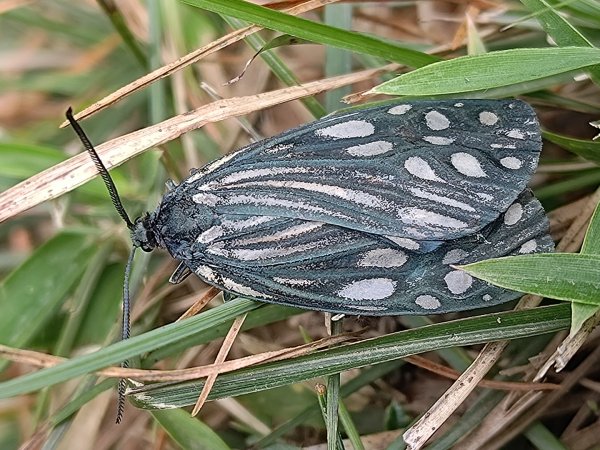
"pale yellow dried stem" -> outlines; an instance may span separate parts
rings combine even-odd
[[[236,318],[231,326],[219,351],[215,360],[215,364],[222,364],[225,360],[247,316],[247,313]],[[191,415],[193,416],[197,415],[206,401],[215,382],[217,377],[217,373],[213,373],[207,376],[201,392],[193,409]]]
[[[322,92],[369,79],[388,69],[388,68],[372,69],[312,82],[254,95],[219,100],[186,113],[172,117],[162,122],[117,138],[97,146],[97,151],[107,169],[117,166],[149,149],[176,139],[184,133],[200,128],[206,124],[245,114]],[[45,201],[56,198],[74,189],[95,177],[97,173],[95,166],[86,153],[81,153],[69,159],[35,175],[0,194],[0,223]]]

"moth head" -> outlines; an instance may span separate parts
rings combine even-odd
[[[147,252],[152,251],[158,244],[157,236],[155,231],[152,216],[146,212],[142,217],[138,217],[134,222],[131,228],[131,237],[134,247],[138,247]]]

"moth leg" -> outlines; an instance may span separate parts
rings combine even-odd
[[[174,181],[169,179],[169,180],[166,181],[165,184],[167,191],[171,191],[177,187],[177,185]]]
[[[237,297],[237,295],[229,292],[224,291],[222,292],[223,296],[223,299],[225,303],[232,300]]]
[[[180,283],[188,277],[192,272],[183,262],[180,262],[178,266],[172,274],[169,279],[170,284],[178,284]]]

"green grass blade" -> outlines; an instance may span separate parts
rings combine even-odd
[[[0,343],[13,347],[24,347],[44,326],[49,319],[58,312],[67,293],[87,266],[95,251],[94,247],[90,245],[90,238],[84,234],[63,232],[46,243],[35,252],[19,267],[12,272],[0,285]]]
[[[321,351],[290,360],[278,361],[219,375],[208,399],[216,399],[256,392],[368,365],[391,361],[410,355],[450,347],[538,335],[568,328],[570,323],[570,304],[561,304],[553,306],[523,311],[512,311],[447,322],[391,334],[331,349]],[[181,407],[194,404],[203,385],[201,380],[174,385],[158,384],[144,386],[130,396],[136,406],[149,409],[160,407]]]
[[[593,214],[582,246],[581,253],[588,254],[596,255],[600,255],[600,204],[597,204],[595,210]]]
[[[563,176],[561,180],[547,184],[535,190],[535,194],[538,199],[543,202],[559,196],[568,193],[583,189],[596,189],[600,183],[600,170],[595,169],[593,170],[583,170],[569,176]]]
[[[113,2],[106,0],[99,0],[98,3],[110,21],[116,31],[120,36],[127,47],[143,69],[148,70],[148,61],[144,52],[144,51],[129,28],[121,10]]]
[[[548,140],[575,154],[593,162],[600,164],[600,141],[583,140],[561,135],[547,131],[543,131],[543,137]]]
[[[330,46],[325,47],[325,65],[324,69],[326,78],[332,77],[352,72],[352,65],[353,55],[349,51]],[[353,12],[353,5],[349,4],[331,4],[324,7],[323,20],[327,25],[346,30],[350,30],[352,26]],[[339,108],[343,98],[351,93],[351,86],[345,86],[340,88],[330,91],[325,94],[325,105],[328,112],[332,112]]]
[[[600,255],[600,204],[598,204],[591,219],[581,250],[581,254]],[[599,310],[599,306],[580,303],[572,303],[572,321],[570,333],[572,336],[579,331],[587,319],[594,315]]]
[[[570,23],[564,16],[559,14],[551,5],[544,0],[521,0],[522,3],[533,13],[546,33],[555,41],[557,45],[563,47],[572,46],[593,48],[595,46]],[[589,68],[588,72],[597,85],[600,81],[600,66]]]
[[[211,428],[196,418],[191,416],[188,412],[177,409],[175,410],[153,411],[152,414],[154,418],[158,423],[177,444],[183,449],[214,450],[230,450],[230,448]]]
[[[196,7],[217,13],[232,16],[266,28],[288,34],[317,43],[341,48],[355,52],[376,56],[413,67],[421,67],[439,60],[439,58],[414,50],[397,46],[384,40],[367,35],[341,29],[293,16],[240,0],[184,0],[184,2]]]
[[[142,335],[133,337],[125,341],[118,342],[108,347],[93,353],[71,359],[59,365],[38,371],[24,376],[0,383],[0,398],[6,398],[40,389],[120,362],[190,335],[215,326],[231,318],[261,306],[259,302],[238,298],[197,316],[156,329]]]
[[[490,89],[532,81],[576,71],[600,63],[600,49],[581,47],[567,47],[563,48],[520,48],[487,53],[482,55],[466,56],[435,63],[407,73],[373,88],[371,92],[392,95],[427,95],[456,94]]]
[[[64,160],[66,156],[60,151],[51,147],[45,147],[33,144],[20,143],[16,142],[0,142],[0,176],[5,177],[9,177],[16,180],[22,180],[50,167]]]
[[[600,305],[600,297],[598,293],[600,289],[600,255],[571,254],[567,253],[523,255],[491,259],[459,267],[475,277],[505,288],[552,298],[595,305]]]
[[[537,421],[529,427],[527,429],[524,433],[525,437],[532,443],[535,448],[547,450],[568,450],[568,448],[561,442],[559,438],[549,431],[543,424]]]
[[[361,388],[379,379],[393,370],[398,368],[405,364],[400,360],[379,364],[362,370],[360,374],[342,385],[340,391],[340,395],[344,398],[357,391]],[[307,407],[291,419],[272,430],[270,434],[265,436],[254,444],[256,448],[263,448],[275,443],[280,438],[309,419],[316,416],[321,412],[319,406],[316,401],[315,404]]]

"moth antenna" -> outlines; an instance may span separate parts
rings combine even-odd
[[[126,379],[120,378],[118,386],[118,396],[117,413],[115,423],[119,425],[122,421],[124,415],[125,399]],[[121,365],[122,368],[128,368],[128,361],[124,361]]]
[[[112,202],[118,213],[125,222],[129,229],[133,229],[134,225],[130,219],[123,206],[117,189],[108,171],[82,128],[73,116],[71,107],[69,107],[66,113],[67,119],[92,159],[107,188]],[[136,247],[134,246],[130,252],[125,270],[123,292],[123,310],[121,332],[121,339],[126,341],[130,336],[130,303],[129,282],[132,265]],[[122,421],[125,403],[125,390],[127,386],[125,379],[120,379],[118,387],[118,401],[116,421],[117,424]],[[121,367],[125,368],[129,367],[128,361],[126,360],[121,363]]]
[[[130,336],[130,299],[129,284],[131,269],[135,253],[136,247],[132,247],[125,269],[123,291],[123,311],[121,333],[121,340],[127,340]],[[118,401],[116,421],[117,424],[122,421],[125,403],[125,392],[127,385],[126,380],[122,378],[119,380],[118,391]],[[121,368],[128,368],[129,366],[128,360],[126,360],[121,363]]]
[[[111,198],[112,202],[118,213],[125,222],[128,228],[132,229],[134,225],[127,214],[123,206],[117,189],[108,171],[82,128],[73,116],[71,107],[69,107],[66,113],[67,119],[88,152],[104,182]]]

